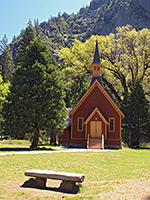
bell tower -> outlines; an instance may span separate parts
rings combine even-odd
[[[98,46],[98,42],[96,39],[96,44],[94,57],[92,65],[92,78],[90,86],[94,83],[95,80],[99,80],[97,81],[103,86],[101,75],[101,71],[102,63],[100,62],[99,51]]]

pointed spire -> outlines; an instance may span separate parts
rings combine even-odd
[[[90,86],[97,80],[102,86],[103,87],[102,79],[101,75],[101,71],[102,63],[100,61],[99,51],[98,46],[98,42],[96,39],[96,44],[94,58],[92,65],[92,69],[93,73],[92,74],[92,78]]]
[[[100,59],[98,45],[98,41],[96,39],[96,45],[95,50],[94,59],[92,64],[101,64]]]

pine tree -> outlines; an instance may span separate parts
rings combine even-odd
[[[31,145],[31,148],[35,148],[37,147],[40,134],[41,130],[58,134],[62,133],[63,128],[65,123],[66,109],[64,100],[64,96],[63,83],[60,79],[60,75],[58,71],[54,65],[49,65],[51,57],[48,53],[48,50],[44,42],[38,37],[38,38],[31,42],[29,46],[26,50],[26,53],[22,65],[16,69],[13,75],[11,83],[10,92],[7,99],[7,103],[4,104],[3,110],[3,114],[5,121],[5,133],[14,137],[23,137],[27,133],[31,135],[34,134],[34,138]]]
[[[35,29],[32,24],[31,20],[30,19],[27,25],[27,28],[23,31],[22,35],[22,39],[21,40],[20,45],[17,51],[15,61],[15,65],[20,65],[23,61],[24,56],[25,54],[26,48],[30,43],[32,41],[36,38],[36,33]]]
[[[130,147],[140,147],[140,142],[142,142],[146,140],[148,137],[150,140],[150,134],[148,133],[149,125],[149,115],[148,111],[149,107],[147,99],[146,99],[144,91],[141,84],[137,81],[137,82],[130,95],[125,97],[124,100],[123,113],[124,111],[125,117],[124,122],[125,126],[124,126],[126,133],[126,134],[124,137],[126,141]]]
[[[6,82],[10,80],[11,74],[14,67],[13,59],[12,57],[12,53],[8,44],[7,45],[8,41],[7,37],[5,34],[4,37],[0,42],[0,72],[2,76],[4,82]]]
[[[8,82],[10,80],[12,72],[14,68],[13,58],[12,57],[12,53],[9,46],[3,51],[3,52],[0,56],[0,71],[4,82]]]
[[[129,94],[127,90],[123,93],[123,99],[121,103],[121,109],[125,116],[123,120],[122,121],[122,130],[123,128],[122,133],[122,138],[123,142],[128,144],[129,146]]]
[[[0,54],[2,54],[4,50],[8,47],[8,39],[5,33],[4,36],[2,40],[0,42]]]

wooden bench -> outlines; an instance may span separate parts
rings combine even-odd
[[[31,187],[46,188],[46,183],[47,179],[59,180],[63,180],[62,181],[59,188],[60,191],[63,191],[75,193],[78,191],[78,185],[77,187],[76,182],[80,183],[84,181],[85,175],[83,174],[74,173],[62,172],[58,172],[46,170],[42,170],[34,169],[32,170],[27,170],[24,174],[27,176],[35,177],[36,179],[32,183]]]

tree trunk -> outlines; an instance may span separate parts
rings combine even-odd
[[[139,148],[140,148],[140,137],[139,128],[138,126],[137,136],[136,147]]]
[[[50,137],[50,145],[53,145],[53,140],[54,142],[53,138],[53,134],[51,134]]]
[[[50,141],[50,145],[52,145],[56,146],[56,136],[54,130],[50,137],[51,138]]]
[[[118,102],[121,102],[121,99],[118,93],[110,82],[103,77],[103,80],[107,85],[112,92],[115,96],[117,98]]]
[[[54,134],[54,146],[58,145],[56,143],[56,134]]]
[[[129,129],[129,135],[128,146],[131,147],[132,145],[132,132],[130,128]]]
[[[31,145],[30,148],[32,149],[36,149],[38,144],[40,132],[40,128],[38,125],[36,128],[36,135],[35,135]]]

